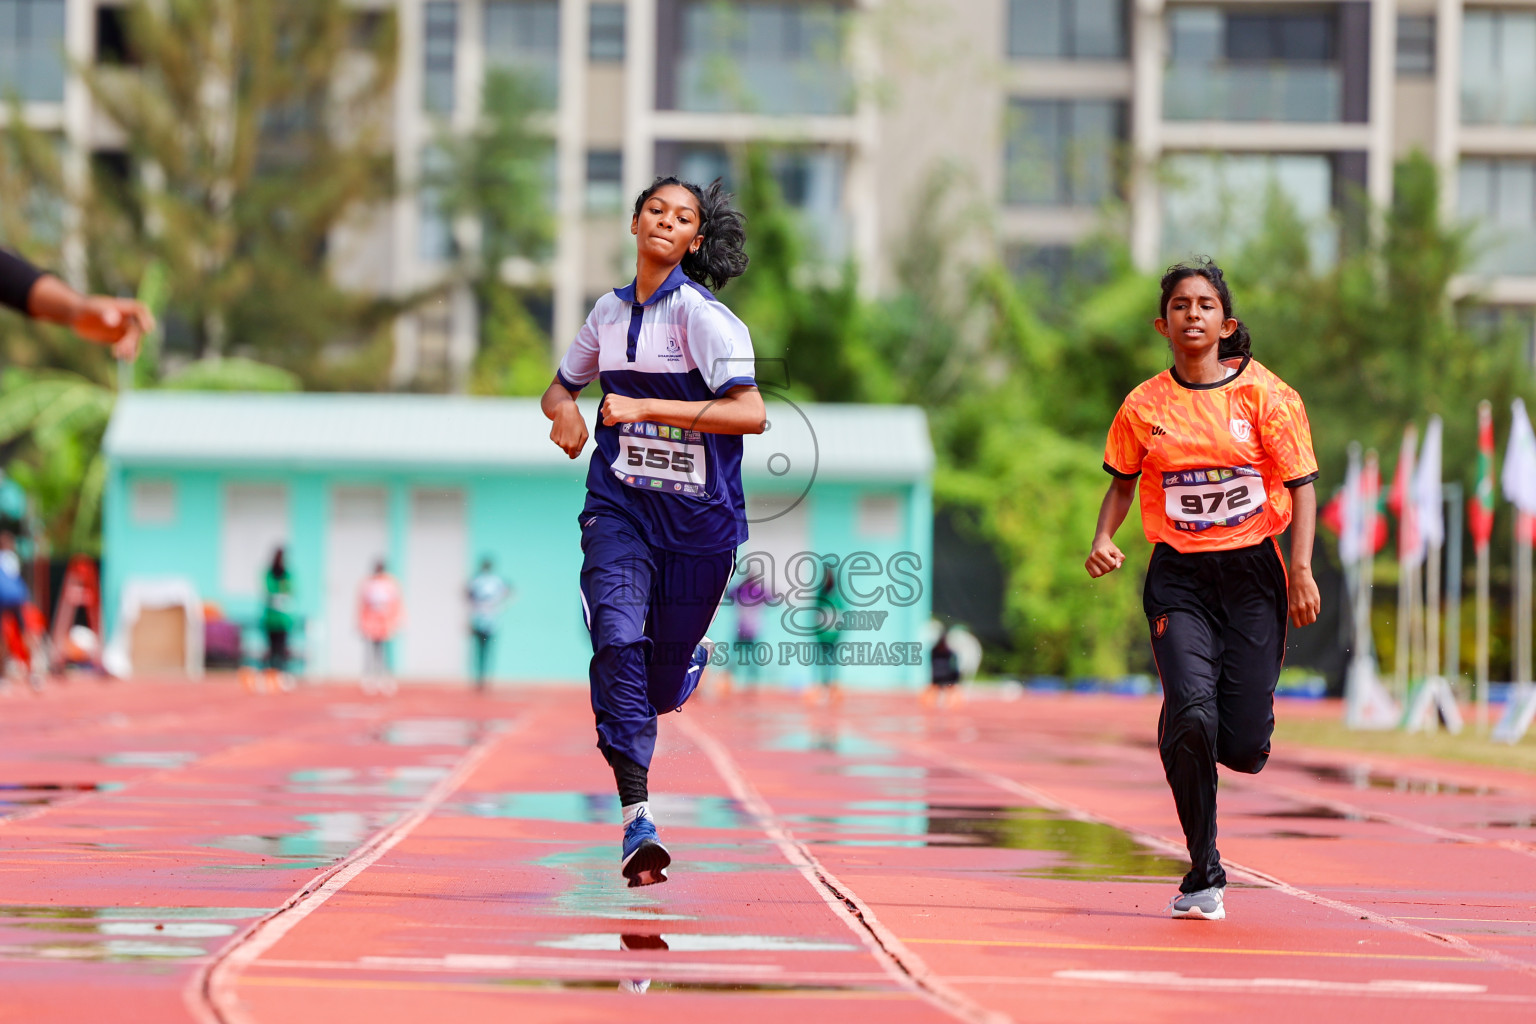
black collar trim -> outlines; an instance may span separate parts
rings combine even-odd
[[[1247,368],[1252,360],[1251,355],[1246,355],[1234,374],[1217,381],[1205,383],[1195,383],[1187,382],[1181,378],[1174,367],[1169,367],[1169,372],[1173,380],[1183,388],[1200,391],[1217,389],[1237,380]]]

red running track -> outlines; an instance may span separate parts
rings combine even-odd
[[[342,686],[258,698],[227,682],[67,686],[41,696],[0,697],[0,1021],[242,1022],[545,1021],[834,1021],[850,1014],[882,1021],[1340,1021],[1391,1016],[1395,1022],[1536,1019],[1536,900],[1532,893],[1536,780],[1525,774],[1441,763],[1281,748],[1259,777],[1222,776],[1222,849],[1233,878],[1226,922],[1171,922],[1163,910],[1183,870],[1176,822],[1153,746],[1155,700],[1047,695],[926,712],[909,698],[855,696],[833,709],[768,694],[696,701],[663,721],[652,802],[676,861],[671,883],[630,891],[617,876],[617,806],[579,688],[525,688],[483,697],[449,688],[407,688],[396,698],[369,698]],[[1280,714],[1336,714],[1334,706],[1299,705]]]

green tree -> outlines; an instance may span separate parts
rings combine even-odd
[[[72,210],[92,289],[131,293],[149,262],[163,262],[175,287],[166,319],[172,343],[194,357],[241,354],[288,368],[318,387],[381,385],[388,365],[388,326],[418,295],[400,299],[344,290],[330,274],[330,246],[392,195],[395,180],[387,134],[397,45],[392,14],[365,14],[340,0],[137,0],[128,7],[126,24],[137,67],[88,66],[76,69],[101,114],[120,132],[135,171],[126,182],[95,174],[83,188],[67,187],[57,167],[34,157],[26,166]],[[8,133],[14,153],[25,136],[14,119]]]
[[[542,88],[535,79],[499,69],[488,74],[484,83],[481,124],[470,134],[441,133],[438,144],[443,157],[439,169],[425,178],[422,185],[438,198],[444,215],[458,221],[475,221],[474,244],[465,248],[461,272],[472,289],[480,315],[481,338],[468,389],[477,394],[538,395],[548,386],[552,371],[550,341],[529,313],[522,295],[504,281],[509,262],[520,259],[536,264],[550,256],[555,236],[555,221],[551,211],[550,178],[554,147],[551,139],[535,130],[530,116],[543,106]]]

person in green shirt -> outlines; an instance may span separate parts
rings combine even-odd
[[[267,652],[265,664],[268,690],[290,689],[293,678],[288,674],[289,651],[289,636],[295,621],[293,608],[294,598],[292,577],[286,566],[284,548],[278,546],[264,579],[264,602],[260,625],[267,638]]]

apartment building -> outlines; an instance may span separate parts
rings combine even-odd
[[[799,212],[812,251],[831,268],[851,258],[871,292],[890,288],[901,247],[916,219],[945,214],[924,208],[927,182],[938,172],[987,211],[998,248],[1019,268],[1060,268],[1085,237],[1109,230],[1125,239],[1145,267],[1194,251],[1226,252],[1257,226],[1257,195],[1279,188],[1307,223],[1314,259],[1331,260],[1363,194],[1378,205],[1390,200],[1393,162],[1416,147],[1430,154],[1445,174],[1445,216],[1477,225],[1476,268],[1456,286],[1491,312],[1518,316],[1536,335],[1536,0],[542,0],[357,0],[358,7],[393,11],[402,31],[393,138],[398,176],[409,183],[433,160],[442,130],[467,130],[481,115],[481,85],[490,69],[511,68],[540,83],[559,242],[547,264],[508,266],[507,278],[529,288],[560,352],[595,296],[629,276],[626,203],[655,173],[731,178],[745,143],[764,145],[786,200]],[[111,154],[113,140],[62,59],[111,60],[121,47],[121,20],[106,0],[0,0],[0,92],[18,90],[32,122],[61,133],[70,152]],[[441,276],[456,233],[424,195],[410,195],[380,220],[338,276],[404,292]],[[477,312],[466,292],[400,322],[394,380],[460,382],[478,344]]]

